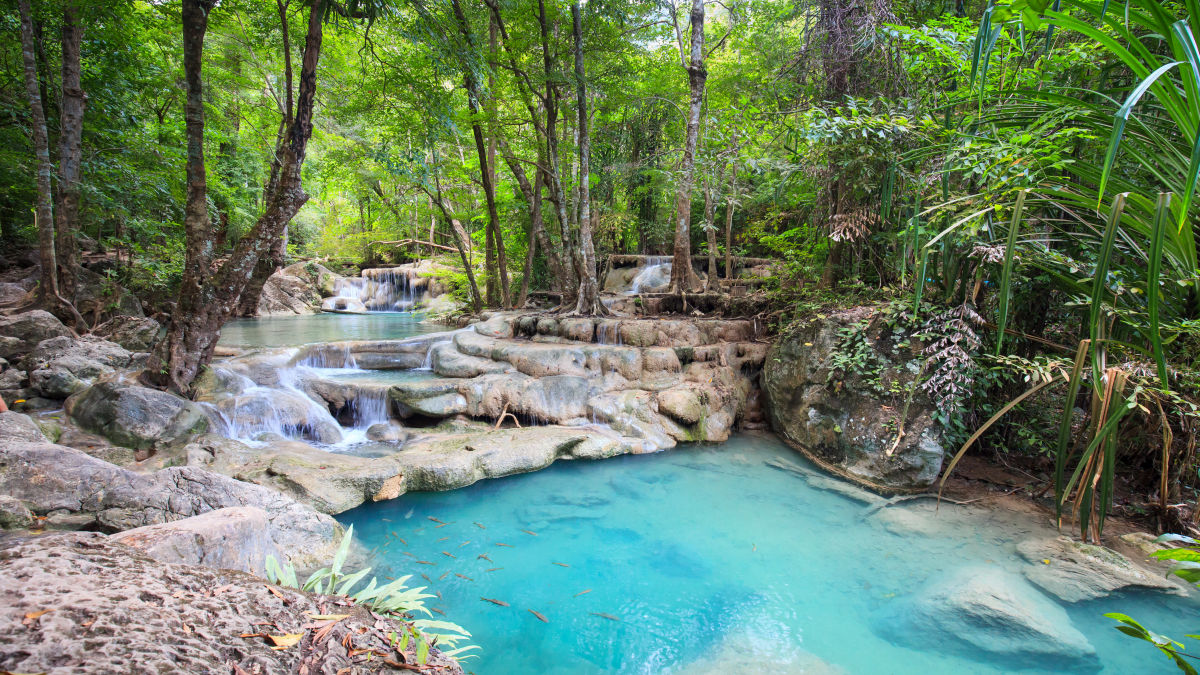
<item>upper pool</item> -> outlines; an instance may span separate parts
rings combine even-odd
[[[409,575],[441,596],[429,603],[472,632],[481,656],[465,663],[468,670],[487,675],[622,673],[910,673],[918,675],[1063,671],[1117,673],[1175,672],[1174,666],[1149,646],[1118,634],[1103,612],[1122,611],[1175,638],[1194,631],[1194,600],[1150,594],[1126,594],[1064,607],[1074,625],[1096,649],[1098,659],[1072,664],[1043,659],[1032,664],[993,659],[981,650],[942,651],[950,636],[930,631],[893,642],[894,617],[910,595],[964,567],[1019,572],[1026,562],[1015,555],[1015,544],[1028,537],[1054,534],[1048,523],[1030,522],[1030,516],[997,509],[943,505],[936,514],[930,502],[890,507],[884,516],[865,517],[863,504],[765,464],[776,457],[801,464],[796,454],[770,437],[742,435],[720,446],[693,446],[662,453],[589,462],[559,462],[544,471],[480,483],[453,492],[404,495],[399,499],[362,506],[341,516],[368,548],[377,547],[376,573]]]
[[[421,322],[422,315],[405,312],[373,312],[366,314],[346,314],[324,313],[309,315],[233,319],[223,326],[219,345],[229,347],[256,348],[288,347],[316,343],[338,341],[400,339],[421,334],[449,330],[446,326]]]

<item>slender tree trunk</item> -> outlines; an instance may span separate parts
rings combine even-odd
[[[558,116],[557,101],[558,93],[554,83],[555,71],[553,52],[550,45],[549,22],[546,12],[544,0],[538,0],[538,18],[541,35],[545,83],[545,114],[546,124],[548,185],[560,230],[560,240],[565,248],[570,249],[569,238],[569,220],[561,172],[557,131],[557,120]],[[564,305],[578,289],[577,269],[573,266],[564,266],[565,277],[556,281],[560,284],[559,289],[564,292]]]
[[[216,0],[183,0],[185,82],[188,95],[186,119],[188,134],[188,201],[185,209],[186,261],[178,308],[172,315],[166,338],[159,342],[142,377],[146,383],[186,393],[202,365],[210,361],[223,324],[231,316],[255,272],[258,261],[282,241],[288,223],[308,199],[301,182],[301,171],[313,125],[312,120],[316,89],[316,72],[322,44],[322,21],[327,0],[316,0],[310,10],[294,113],[287,127],[286,141],[280,148],[278,179],[263,212],[252,230],[238,242],[229,258],[211,278],[205,276],[212,253],[212,240],[206,215],[203,161],[203,94],[201,72],[204,35],[208,16]]]
[[[565,273],[563,269],[561,260],[551,243],[545,230],[542,203],[542,192],[547,176],[539,165],[532,187],[524,169],[503,136],[497,136],[500,150],[522,193],[529,205],[530,213],[530,225],[529,244],[524,269],[524,276],[517,306],[523,308],[528,292],[536,248],[541,248],[551,275],[554,279],[562,279]]]
[[[737,191],[737,168],[736,161],[731,167],[731,178],[729,186],[729,192],[726,201],[725,226],[724,230],[725,240],[725,277],[728,281],[733,279],[732,251],[732,228]]]
[[[78,228],[78,218],[80,202],[79,180],[81,163],[81,137],[86,96],[81,86],[81,47],[83,28],[78,21],[77,0],[64,2],[62,34],[62,89],[60,123],[59,201],[56,217],[56,254],[60,292],[69,302],[74,300],[76,283],[75,276],[76,258],[75,232]]]
[[[473,310],[476,314],[482,310],[482,301],[469,254],[470,244],[469,237],[460,220],[454,217],[451,207],[445,201],[440,187],[440,183],[435,172],[435,186],[436,194],[426,192],[443,215],[445,220],[451,227],[455,244],[460,256],[468,280]]]
[[[715,208],[715,202],[713,193],[714,187],[710,182],[704,186],[704,227],[708,249],[706,291],[712,292],[718,288],[717,247],[717,230],[714,222]]]
[[[671,289],[681,293],[693,287],[695,274],[692,270],[690,244],[691,204],[696,149],[698,145],[705,84],[707,75],[704,64],[704,25],[705,13],[703,0],[693,0],[690,15],[690,49],[689,58],[685,65],[689,81],[690,99],[683,156],[680,167],[681,176],[677,190]]]
[[[47,306],[53,302],[59,293],[57,277],[54,224],[51,187],[52,164],[50,160],[47,128],[39,80],[31,9],[29,0],[18,0],[20,14],[24,71],[27,98],[31,111],[31,127],[37,164],[36,182],[37,186],[36,216],[38,233],[41,273],[38,295],[40,303]]]
[[[576,0],[572,5],[574,44],[574,69],[576,82],[578,117],[577,129],[579,140],[578,146],[579,172],[578,176],[579,194],[578,206],[580,257],[579,284],[576,313],[588,316],[606,313],[600,300],[596,273],[596,259],[593,238],[593,218],[589,183],[590,165],[590,137],[587,107],[587,91],[583,56],[580,0]]]

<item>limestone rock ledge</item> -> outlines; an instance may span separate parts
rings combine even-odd
[[[132,671],[163,673],[227,673],[231,672],[351,674],[397,672],[380,657],[369,660],[349,657],[350,650],[376,649],[394,662],[416,664],[414,650],[401,654],[388,644],[388,633],[402,630],[398,621],[377,618],[370,612],[343,599],[269,586],[260,578],[240,572],[158,562],[100,533],[56,533],[0,541],[0,593],[6,598],[6,611],[0,614],[0,671],[34,673],[127,673]],[[439,673],[462,674],[461,667],[434,647],[427,660]],[[274,651],[265,637],[240,637],[264,632],[272,635],[303,634],[297,645]],[[313,615],[348,614],[317,642]]]

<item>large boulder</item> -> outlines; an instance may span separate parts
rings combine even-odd
[[[22,361],[22,367],[27,371],[31,389],[38,395],[53,399],[63,399],[90,386],[100,378],[113,375],[117,370],[125,368],[130,364],[132,354],[120,345],[91,335],[78,338],[63,336],[45,340],[37,345]]]
[[[73,332],[53,315],[43,310],[32,310],[24,313],[7,316],[0,316],[0,340],[0,357],[12,362],[23,356],[44,340],[56,337],[73,336]]]
[[[870,307],[853,309],[810,323],[780,337],[767,354],[762,375],[762,385],[772,427],[785,441],[825,468],[865,486],[885,492],[912,492],[926,490],[939,476],[945,452],[941,428],[932,418],[933,407],[919,389],[920,358],[919,345],[908,342],[908,336],[893,332],[882,322],[871,321],[876,314]],[[843,336],[850,332],[865,338],[872,366],[859,370],[835,368],[835,357],[843,347]],[[903,404],[908,392],[916,387],[910,403]],[[898,419],[900,411],[908,411],[904,420]]]
[[[1076,602],[1101,598],[1115,592],[1133,589],[1148,589],[1165,591],[1180,595],[1185,594],[1181,587],[1136,565],[1120,553],[1104,547],[1078,542],[1067,537],[1029,539],[1018,544],[1017,551],[1029,563],[1022,570],[1026,578],[1047,592],[1067,602]]]
[[[80,267],[76,269],[77,283],[74,304],[81,315],[92,325],[97,325],[114,316],[120,315],[135,316],[144,316],[144,311],[140,301],[134,294],[117,283],[112,278],[86,268]]]
[[[271,586],[252,574],[192,565],[162,563],[99,533],[56,534],[6,541],[0,552],[0,593],[4,596],[6,610],[0,614],[0,671],[31,673],[314,673],[397,673],[387,662],[417,663],[414,645],[398,655],[388,638],[405,630],[396,620],[381,618],[347,600]],[[431,672],[461,675],[461,667],[434,647],[426,661]],[[303,635],[298,645],[276,650],[265,635]],[[315,639],[322,614],[345,614],[345,618],[330,621],[319,643]],[[389,653],[390,658],[365,658],[370,653]]]
[[[92,330],[92,335],[104,338],[119,345],[132,352],[149,352],[166,331],[158,322],[151,318],[122,315],[118,315],[99,325]]]
[[[192,402],[167,392],[110,381],[100,383],[70,397],[66,403],[66,412],[79,427],[107,438],[115,444],[137,450],[145,450],[176,445],[207,429],[208,419],[201,408]]]
[[[939,575],[926,587],[887,611],[873,625],[874,630],[892,641],[919,649],[932,649],[1003,662],[1010,667],[1064,670],[1095,668],[1097,664],[1095,648],[1074,626],[1063,608],[1043,595],[1020,576],[992,567],[965,567],[947,575]]]
[[[351,509],[368,500],[377,501],[395,498],[404,493],[406,488],[403,467],[391,457],[369,458],[324,451],[302,442],[274,439],[257,448],[213,434],[204,434],[185,448],[188,464],[274,489],[321,512],[335,514]]]
[[[201,565],[214,568],[238,570],[255,574],[263,574],[267,555],[279,560],[284,558],[272,539],[269,515],[260,508],[248,506],[223,508],[175,521],[139,527],[112,535],[112,539],[132,547],[161,562]]]
[[[272,489],[240,481],[196,467],[174,467],[146,474],[130,471],[70,448],[32,439],[34,432],[18,420],[14,426],[24,429],[18,438],[0,437],[0,493],[17,499],[35,515],[47,517],[47,525],[60,529],[92,529],[115,532],[174,521],[222,508],[248,506],[259,508],[267,514],[271,538],[279,550],[299,567],[308,567],[324,561],[340,528],[332,519]]]

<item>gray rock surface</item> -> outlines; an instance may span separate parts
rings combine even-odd
[[[138,450],[170,446],[184,441],[207,428],[208,419],[199,406],[178,396],[157,390],[110,381],[102,382],[74,395],[67,400],[65,408],[69,416],[80,428],[103,436],[118,445]]]
[[[68,533],[8,541],[0,552],[0,592],[5,598],[6,611],[0,614],[0,670],[27,673],[67,674],[184,673],[309,673],[313,675],[353,675],[395,671],[381,659],[350,658],[348,648],[386,652],[396,661],[416,663],[412,647],[402,661],[388,645],[388,634],[403,630],[396,621],[375,618],[371,613],[342,599],[271,587],[258,577],[235,571],[160,562],[98,533]],[[314,614],[350,614],[332,625],[324,641],[315,642]],[[298,645],[274,651],[265,637],[240,637],[267,632],[272,635],[304,634]],[[461,675],[462,669],[434,648],[429,662],[448,675]]]
[[[1066,537],[1029,539],[1017,544],[1017,552],[1030,563],[1021,570],[1029,580],[1047,592],[1067,602],[1076,602],[1104,597],[1114,592],[1132,589],[1149,589],[1165,591],[1180,595],[1186,594],[1182,588],[1162,577],[1138,566],[1119,553],[1108,548],[1078,542]]]
[[[111,539],[139,550],[148,556],[161,562],[200,565],[213,568],[238,570],[259,575],[263,574],[268,554],[278,560],[285,559],[274,543],[269,515],[258,507],[228,507],[175,521],[136,528],[112,535]]]
[[[937,575],[928,585],[886,612],[873,625],[873,629],[894,642],[920,649],[932,649],[1002,661],[1010,667],[1033,667],[1055,670],[1092,669],[1098,665],[1094,648],[1083,634],[1076,629],[1063,608],[1043,595],[1020,576],[992,567],[965,567],[945,575]]]
[[[137,473],[97,459],[72,448],[20,438],[1,437],[0,442],[0,493],[17,499],[36,516],[47,516],[61,527],[117,532],[147,525],[165,523],[227,507],[252,506],[265,510],[272,525],[272,537],[279,549],[300,568],[320,563],[332,550],[339,526],[330,518],[274,490],[244,482],[195,467],[174,467],[150,473]]]
[[[153,319],[146,317],[119,315],[95,327],[92,331],[92,335],[104,338],[119,345],[132,352],[149,352],[165,332],[165,328]]]
[[[791,334],[780,336],[766,357],[762,378],[767,410],[773,429],[787,442],[828,469],[871,488],[889,492],[912,492],[926,490],[939,475],[945,453],[940,427],[931,419],[932,407],[919,389],[906,409],[903,403],[915,380],[922,358],[914,345],[900,347],[901,339],[880,326],[857,327],[859,322],[871,320],[874,309],[867,307],[844,311],[821,321],[817,320]],[[832,371],[833,355],[840,346],[839,329],[852,326],[864,332],[882,366],[872,382],[863,373]],[[881,394],[879,390],[903,392],[898,396]],[[899,411],[907,409],[907,419],[898,421]]]
[[[328,452],[298,441],[273,440],[261,447],[254,447],[213,434],[204,434],[185,448],[188,464],[269,488],[324,513],[336,514],[351,509],[368,500],[378,501],[394,498],[404,493],[406,486],[403,466],[392,457],[370,458]]]
[[[0,315],[0,335],[8,339],[0,341],[0,357],[14,362],[44,340],[56,337],[73,336],[73,332],[53,315],[43,310],[33,310],[23,313],[5,316]]]
[[[100,378],[109,377],[130,364],[131,353],[120,345],[95,336],[77,338],[64,336],[44,340],[25,356],[21,365],[27,371],[31,389],[38,395],[53,399],[63,399],[90,386]]]

